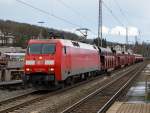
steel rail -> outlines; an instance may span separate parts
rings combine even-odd
[[[32,103],[43,100],[49,97],[60,93],[66,91],[70,89],[72,89],[78,86],[83,85],[90,82],[91,81],[97,80],[99,77],[99,79],[103,77],[102,75],[100,76],[98,76],[94,78],[88,80],[75,84],[72,86],[67,87],[63,89],[48,93],[49,94],[45,94],[32,99],[19,104],[15,105],[11,107],[9,107],[5,109],[0,110],[0,113],[4,113],[13,111],[22,107],[26,106],[30,104],[34,104]],[[19,101],[17,100],[22,99],[23,99],[30,95],[31,94],[24,94],[19,96],[18,96],[5,100],[0,102],[0,104],[2,107],[4,103],[5,104],[9,102]],[[117,74],[119,75],[120,73],[121,72],[117,73],[116,72],[116,76]],[[135,67],[138,65],[134,65]],[[129,69],[131,68],[130,66]],[[34,93],[33,91],[32,93]]]
[[[115,93],[107,103],[101,108],[99,110],[97,113],[103,113],[107,111],[105,110],[109,110],[108,109],[114,102],[119,95],[119,93],[120,95],[122,91],[123,93],[123,91],[135,78],[142,70],[145,66],[145,65],[139,69],[127,82],[127,83],[122,86],[117,92],[118,93]]]
[[[139,66],[135,67],[134,69],[130,70],[127,72],[126,72],[121,76],[120,76],[114,80],[103,86],[98,89],[84,98],[72,105],[60,113],[70,113],[74,110],[80,106],[82,106],[82,104],[86,102],[86,101],[94,96],[109,86],[120,79],[121,78],[125,76],[133,71],[134,71],[138,68],[137,67],[140,67]]]

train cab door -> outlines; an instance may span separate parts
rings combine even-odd
[[[68,74],[67,73],[67,53],[66,46],[64,46],[63,49],[63,59],[62,68],[63,66],[62,70],[64,75]]]
[[[65,56],[65,61],[66,67],[65,65],[66,68],[66,72],[68,76],[71,72],[71,56],[69,48],[65,46],[65,54],[66,58]]]
[[[70,73],[69,60],[69,56],[68,47],[65,46],[63,47],[64,51],[63,57],[62,68],[63,66],[62,71],[63,79],[66,79]]]

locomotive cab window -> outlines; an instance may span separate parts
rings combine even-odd
[[[54,44],[31,44],[28,46],[27,53],[30,54],[55,54],[56,49],[55,51],[56,48],[56,45]]]
[[[43,44],[42,49],[42,54],[55,54],[55,44]]]
[[[41,50],[40,52],[41,48],[41,44],[32,44],[28,46],[27,53],[30,54],[41,54]]]

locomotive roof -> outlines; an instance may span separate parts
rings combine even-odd
[[[133,54],[138,57],[144,57],[142,55],[138,54]]]
[[[54,42],[55,43],[60,42],[65,46],[73,47],[77,48],[81,48],[86,49],[98,51],[98,48],[96,46],[84,43],[70,40],[64,39],[41,39],[37,40],[38,39],[34,40],[30,40],[29,43],[39,43],[39,42],[43,43]],[[78,45],[79,46],[75,46],[74,43],[77,43]]]
[[[101,51],[101,53],[112,53],[112,50],[109,48],[107,48],[99,47]]]
[[[122,54],[122,51],[116,51],[117,54]]]
[[[61,43],[66,46],[75,47],[76,47],[78,48],[79,47],[81,48],[85,49],[96,50],[98,51],[98,48],[96,46],[84,43],[75,41],[68,40],[60,39]],[[73,44],[74,42],[79,44],[79,46],[75,46]]]
[[[125,56],[126,55],[130,54],[128,52],[124,52]]]

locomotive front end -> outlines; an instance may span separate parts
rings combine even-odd
[[[56,44],[54,43],[43,42],[37,41],[33,42],[31,41],[28,45],[28,46],[25,58],[24,69],[25,74],[23,78],[25,84],[31,84],[35,87],[46,87],[53,86],[55,83],[55,71],[56,73],[55,66],[55,60],[56,48]]]

